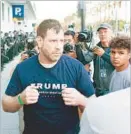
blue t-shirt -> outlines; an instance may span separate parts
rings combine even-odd
[[[24,110],[25,132],[24,134],[28,133],[29,134],[37,134],[35,133],[41,134],[45,133],[46,134],[67,134],[74,129],[79,124],[79,120],[78,111],[77,107],[71,106],[67,106],[65,105],[61,95],[62,88],[65,87],[75,88],[81,92],[83,94],[88,97],[94,94],[94,89],[88,74],[83,65],[77,60],[72,58],[65,55],[63,55],[55,66],[51,68],[45,68],[40,64],[38,60],[38,56],[34,56],[23,62],[17,65],[17,66],[13,74],[6,91],[6,94],[11,96],[15,96],[22,92],[26,87],[32,84],[34,84],[39,87],[38,89],[39,93],[40,93],[38,102],[34,104],[28,105],[24,105]],[[73,134],[75,133],[70,133]]]

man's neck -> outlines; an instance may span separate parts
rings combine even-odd
[[[108,41],[106,42],[101,42],[103,48],[104,47],[109,47],[109,42]]]
[[[57,63],[56,61],[56,63],[48,64],[39,63],[44,67],[47,68],[51,68],[55,66]]]
[[[47,68],[51,68],[56,65],[58,61],[54,62],[49,61],[45,58],[39,54],[38,57],[39,62],[43,67]]]

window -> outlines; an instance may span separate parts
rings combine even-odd
[[[8,6],[8,22],[10,22],[10,8]]]
[[[2,20],[4,20],[4,12],[5,8],[4,10],[5,6],[4,8],[4,3],[2,3]]]

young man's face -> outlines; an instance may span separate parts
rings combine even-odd
[[[38,43],[40,53],[43,57],[45,60],[45,62],[50,63],[52,63],[58,61],[61,56],[63,52],[64,38],[64,34],[63,30],[59,30],[61,31],[59,33],[55,33],[57,32],[53,29],[50,29],[49,31],[48,29],[46,35],[44,39],[43,38],[41,43]]]
[[[129,64],[130,54],[129,50],[128,49],[120,48],[111,48],[111,61],[114,67],[115,65],[115,68],[119,68],[117,69],[124,67],[124,66]]]

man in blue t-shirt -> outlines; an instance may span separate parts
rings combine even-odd
[[[62,55],[63,51],[64,39],[64,33],[62,27],[58,21],[53,19],[49,19],[42,21],[37,30],[37,36],[36,40],[38,44],[39,51],[39,55],[34,56],[17,65],[16,69],[14,71],[11,79],[7,88],[2,102],[4,111],[9,112],[15,112],[19,110],[23,105],[24,117],[24,121],[25,125],[23,134],[37,134],[35,133],[42,134],[77,134],[79,130],[79,118],[77,106],[81,106],[81,110],[85,106],[87,98],[85,96],[89,97],[94,96],[94,89],[87,72],[82,64],[78,61],[68,56]]]

